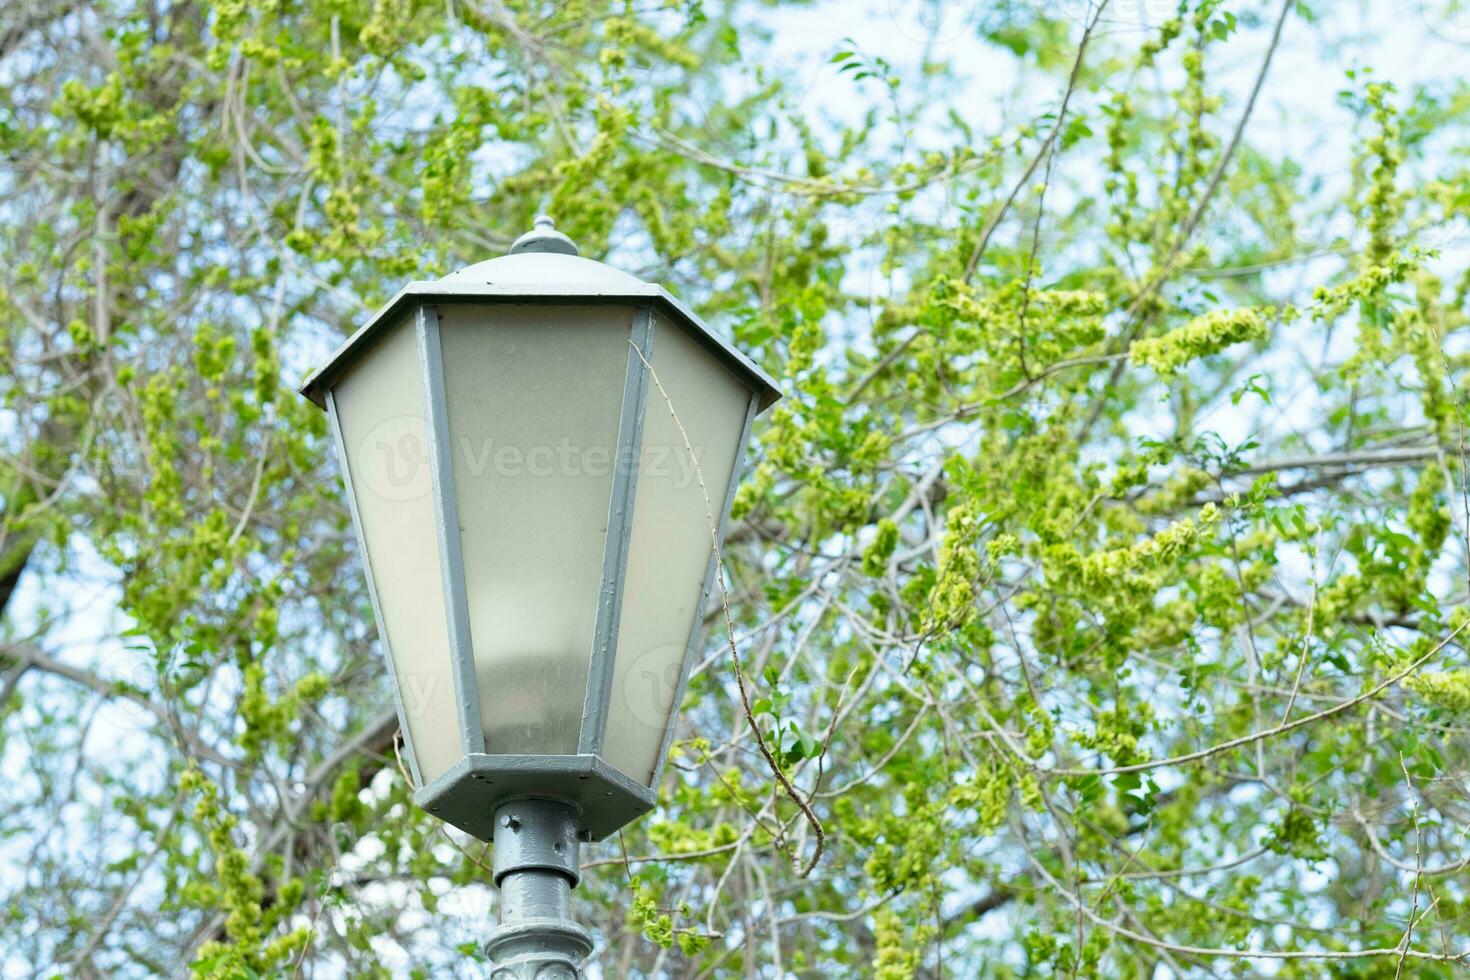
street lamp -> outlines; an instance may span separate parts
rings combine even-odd
[[[604,838],[652,808],[715,572],[715,543],[722,537],[752,418],[780,396],[772,380],[663,288],[579,255],[576,246],[544,216],[503,255],[434,281],[410,283],[360,328],[300,390],[328,413],[390,673],[418,806],[494,846],[494,878],[502,893],[500,922],[487,942],[496,980],[574,978],[593,942],[570,917],[570,891],[579,879],[578,842]]]

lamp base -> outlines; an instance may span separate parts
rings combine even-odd
[[[579,808],[581,828],[589,832],[591,840],[602,840],[655,807],[656,795],[650,787],[637,783],[593,754],[563,755],[505,755],[472,753],[461,758],[455,765],[415,793],[415,803],[433,815],[485,842],[495,839],[494,817],[505,802],[535,798],[563,800]]]
[[[553,919],[543,919],[501,925],[493,929],[486,943],[486,949],[493,965],[491,980],[579,980],[584,976],[580,966],[594,946],[589,931],[572,922]]]
[[[485,946],[493,965],[491,980],[577,980],[582,976],[581,965],[594,946],[590,933],[571,919],[571,891],[580,880],[579,845],[585,834],[577,807],[564,802],[544,799],[517,799],[502,805],[495,811],[493,873],[501,892],[499,923],[490,933]]]

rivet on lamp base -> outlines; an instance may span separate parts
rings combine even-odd
[[[582,963],[593,947],[592,935],[571,918],[571,891],[579,881],[579,844],[585,837],[577,808],[564,802],[541,799],[520,799],[501,805],[495,813],[493,863],[494,879],[501,892],[499,922],[486,941],[486,950],[494,967],[490,980],[579,980]]]

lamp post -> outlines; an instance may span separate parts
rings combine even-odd
[[[543,216],[506,254],[433,281],[410,283],[360,328],[300,389],[328,413],[392,684],[419,807],[494,846],[494,878],[501,891],[500,922],[487,941],[496,980],[559,980],[578,976],[592,936],[571,919],[570,892],[579,880],[579,843],[606,837],[652,808],[715,573],[715,542],[722,538],[752,418],[780,396],[773,381],[661,287],[581,256],[575,245]]]

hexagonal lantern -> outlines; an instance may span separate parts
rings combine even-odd
[[[495,809],[507,800],[550,797],[578,807],[584,836],[600,840],[652,807],[714,575],[714,542],[722,535],[752,418],[780,396],[772,380],[664,289],[586,257],[544,217],[503,256],[476,264],[433,282],[411,282],[361,327],[300,389],[329,414],[397,702],[419,806],[479,838],[492,839]]]

